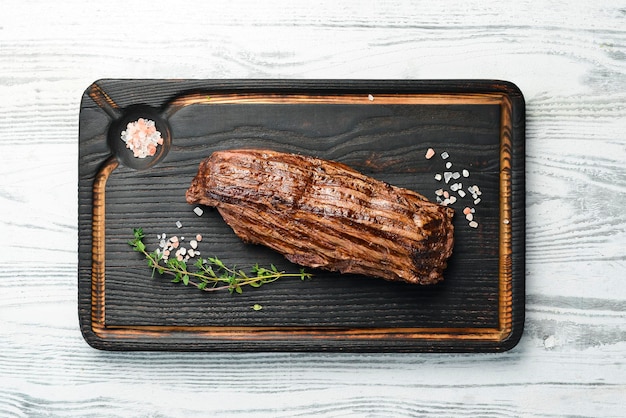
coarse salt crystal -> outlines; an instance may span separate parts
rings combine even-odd
[[[183,225],[182,225],[181,221],[176,221],[176,225],[178,229],[179,227],[179,229],[182,228]]]
[[[446,166],[447,170],[448,169],[452,167],[452,163],[448,161],[445,166]]]
[[[198,234],[196,235],[196,239],[198,242],[202,241],[202,235]]]
[[[463,210],[463,212],[466,216],[467,215],[471,213],[471,208],[467,207],[466,206]]]
[[[450,204],[454,204],[456,201],[458,199],[454,196],[450,196],[449,199]]]
[[[466,216],[466,220],[468,221],[472,221],[473,219],[473,214],[471,213],[467,213]]]
[[[155,155],[158,146],[163,144],[163,139],[160,132],[156,130],[155,122],[148,119],[140,118],[136,121],[128,123],[125,130],[120,133],[121,140],[125,142],[127,148],[133,152],[134,157],[139,158],[144,158]]]
[[[474,204],[476,204],[480,203],[481,199],[480,198],[476,198],[474,201]]]
[[[436,190],[435,191],[435,195],[440,196],[442,196],[444,193],[443,189],[438,189]]]
[[[470,223],[469,221],[469,226],[473,228],[477,228],[478,227],[478,223],[475,221],[471,221]]]
[[[193,211],[194,211],[194,213],[198,216],[202,216],[203,213],[203,209],[199,207],[195,207]]]
[[[557,340],[555,336],[554,335],[550,335],[545,339],[543,343],[545,348],[548,349],[553,349],[557,344]]]
[[[452,178],[456,180],[456,179],[460,178],[460,173],[458,172],[453,172],[452,174]]]
[[[442,179],[442,175],[440,173],[436,173],[438,174],[435,174],[434,178],[436,179],[434,180],[440,181]]]
[[[464,197],[466,196],[466,193],[461,189],[458,190],[458,195],[463,198]]]
[[[429,148],[426,153],[425,156],[426,159],[430,159],[435,155],[435,151],[431,148]]]
[[[449,156],[448,152],[445,152],[445,151],[441,153],[441,157],[442,159],[446,159],[450,157]]]
[[[503,222],[503,223],[508,225],[510,221],[508,219],[504,219]]]
[[[372,94],[368,94],[368,99],[369,101],[373,101],[374,100],[374,96]]]
[[[452,173],[450,172],[444,172],[444,180],[446,184],[449,182],[452,177]]]
[[[463,177],[467,177],[465,178],[469,177],[469,171],[467,169],[463,169],[462,172]]]
[[[195,250],[197,248],[198,244],[196,240],[191,240],[189,244],[190,244],[191,248]]]

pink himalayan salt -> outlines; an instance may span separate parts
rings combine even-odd
[[[128,123],[126,128],[127,129],[121,132],[121,139],[126,143],[126,147],[131,150],[135,158],[143,158],[155,155],[157,150],[157,146],[163,144],[163,139],[160,132],[156,130],[155,122],[144,118],[139,118],[137,121]]]

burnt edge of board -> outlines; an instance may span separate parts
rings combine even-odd
[[[522,92],[511,82],[487,80],[406,81],[396,80],[357,81],[301,80],[224,80],[220,81],[122,80],[101,80],[94,83],[86,90],[83,101],[88,97],[111,117],[118,116],[119,108],[100,85],[118,81],[132,87],[135,83],[169,87],[157,92],[152,100],[167,103],[162,109],[167,116],[186,106],[197,104],[240,103],[335,103],[358,104],[375,97],[377,103],[418,104],[499,104],[501,109],[500,137],[500,219],[516,219],[516,222],[502,223],[499,235],[499,289],[498,308],[499,326],[495,328],[349,328],[178,326],[107,326],[105,319],[105,191],[107,178],[119,165],[114,157],[107,158],[96,174],[89,194],[91,198],[91,213],[85,215],[79,210],[79,224],[91,224],[91,243],[81,242],[79,234],[79,265],[83,248],[88,249],[91,266],[89,275],[79,273],[79,316],[81,332],[88,344],[97,349],[114,350],[227,351],[444,352],[496,352],[509,350],[517,344],[523,332],[525,296],[524,267],[525,207],[524,158],[525,106]],[[172,97],[168,94],[173,87],[185,87]]]

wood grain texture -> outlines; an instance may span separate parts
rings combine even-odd
[[[81,329],[92,346],[109,349],[244,350],[421,351],[471,351],[511,349],[521,334],[524,315],[524,256],[523,99],[514,84],[486,81],[442,81],[408,83],[400,81],[243,81],[101,80],[87,89],[81,107],[79,170],[79,306]],[[214,210],[199,219],[182,198],[201,160],[215,150],[252,147],[271,148],[345,162],[381,180],[432,195],[442,184],[433,179],[434,172],[446,169],[439,157],[429,162],[423,156],[429,146],[449,152],[455,165],[472,169],[473,174],[466,185],[480,184],[484,194],[475,216],[481,227],[472,230],[462,215],[455,217],[455,254],[446,270],[446,282],[432,287],[396,285],[316,270],[311,284],[278,283],[265,290],[237,297],[189,292],[152,279],[141,260],[128,249],[127,242],[134,227],[143,226],[149,249],[157,246],[156,233],[194,235],[199,232],[207,238],[200,249],[244,268],[253,261],[287,270],[298,270],[276,253],[241,243]],[[131,113],[125,120],[140,117],[133,106],[149,102],[168,115],[173,135],[171,152],[149,170],[134,171],[136,160],[125,161],[126,149],[115,149],[123,124],[100,124],[102,112],[114,118]],[[267,306],[262,313],[250,310],[254,302]],[[459,197],[457,212],[473,200]],[[178,220],[188,228],[171,229]]]
[[[4,0],[0,17],[0,175],[0,232],[8,244],[0,256],[0,417],[60,416],[321,416],[622,416],[626,369],[626,302],[625,298],[626,190],[626,5],[616,1],[474,2],[318,2],[314,7],[293,2],[205,2],[188,9],[165,2],[135,2],[135,10],[122,1],[96,5],[75,1],[57,2]],[[78,108],[82,92],[92,81],[104,77],[146,78],[371,78],[394,79],[489,78],[515,81],[527,98],[527,318],[524,336],[515,350],[501,354],[472,355],[358,354],[104,353],[87,347],[80,335],[76,310]]]

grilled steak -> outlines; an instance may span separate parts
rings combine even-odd
[[[366,176],[343,164],[305,156],[265,150],[231,150],[215,152],[200,164],[198,172],[186,194],[187,203],[214,206],[238,236],[246,242],[262,244],[282,253],[288,260],[301,265],[346,273],[356,273],[396,281],[424,284],[433,284],[443,279],[442,273],[452,252],[453,240],[452,209],[430,202],[418,193],[391,185]]]

